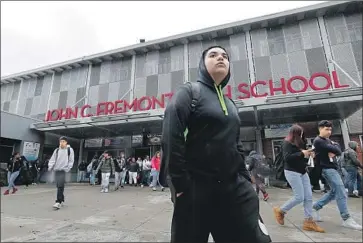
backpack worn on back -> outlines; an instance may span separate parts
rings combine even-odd
[[[279,180],[286,181],[285,175],[284,172],[284,162],[283,155],[282,151],[277,154],[273,163],[273,167],[276,172],[276,179]]]

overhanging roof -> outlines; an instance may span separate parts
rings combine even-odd
[[[155,50],[165,49],[169,47],[194,41],[207,39],[208,40],[243,32],[250,30],[269,27],[273,27],[277,25],[293,23],[300,20],[335,14],[345,12],[361,11],[363,6],[363,2],[359,1],[340,1],[334,2],[332,1],[323,3],[286,11],[274,14],[249,19],[204,29],[160,39],[108,51],[97,54],[86,56],[68,61],[34,69],[2,77],[1,78],[1,84],[19,81],[23,79],[29,79],[33,77],[43,76],[50,73],[57,72],[61,72],[64,70],[75,68],[93,63],[98,63],[109,60],[132,56],[133,54],[149,52]]]

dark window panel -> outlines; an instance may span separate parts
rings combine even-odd
[[[33,98],[28,98],[26,101],[25,109],[24,114],[26,116],[30,115],[33,102]]]
[[[136,56],[136,72],[135,74],[136,78],[145,77],[146,75],[146,66],[145,68],[146,60],[146,55],[138,55],[140,56]]]
[[[258,57],[254,58],[255,70],[256,77],[256,81],[264,81],[268,82],[270,78],[271,80],[272,78],[272,74],[271,70],[270,57],[266,56],[268,57]],[[266,86],[258,85],[257,92],[259,94],[263,93],[268,92],[268,86]]]
[[[147,76],[146,85],[146,96],[157,96],[158,94],[158,75],[150,75],[152,76]]]
[[[3,105],[3,110],[5,111],[9,111],[10,105],[10,101],[6,101],[8,102],[4,102]]]
[[[287,52],[293,52],[298,51],[303,49],[301,32],[300,27],[300,26],[295,24],[293,25],[292,25],[284,27],[284,33],[286,45]]]
[[[286,53],[284,36],[283,33],[282,28],[281,26],[277,26],[279,27],[272,28],[269,30],[267,30],[268,40],[269,45],[270,55],[276,55]]]
[[[100,85],[99,88],[99,102],[104,102],[108,101],[108,93],[109,89],[109,85],[108,83],[106,84]]]
[[[61,81],[62,73],[58,72],[56,72],[54,76],[53,86],[52,93],[56,93],[60,91],[61,83]]]
[[[94,86],[99,84],[100,79],[101,65],[102,64],[93,64],[91,69],[90,86]]]
[[[62,91],[61,93],[60,91],[58,106],[58,108],[66,108],[67,103],[68,91]]]
[[[17,100],[19,95],[20,87],[20,82],[16,82],[18,83],[14,83],[14,86],[12,95],[11,100]]]
[[[305,50],[308,66],[308,68],[311,76],[313,73],[320,72],[328,72],[327,66],[327,62],[326,60],[324,51],[322,47],[318,47],[320,48],[316,48]]]
[[[37,80],[36,85],[35,92],[34,96],[38,96],[41,95],[44,81],[44,76],[40,77],[38,77]]]
[[[362,64],[363,66],[362,59],[362,41],[355,41],[357,42],[352,42],[352,47],[355,59],[357,65],[358,71],[362,71]]]
[[[188,81],[193,82],[197,81],[198,77],[198,68],[189,68],[189,77]]]
[[[174,92],[184,83],[184,70],[179,70],[181,71],[176,71],[171,73],[171,91]]]
[[[85,87],[81,87],[83,88],[78,88],[77,91],[76,97],[76,101],[78,101],[85,96]]]
[[[236,85],[240,84],[241,83],[249,83],[248,63],[248,60],[242,60],[238,61],[233,61],[232,63],[233,67],[233,71],[232,75]]]
[[[170,50],[163,50],[159,52],[159,61],[158,70],[158,74],[163,74],[170,73],[171,67],[171,55]]]

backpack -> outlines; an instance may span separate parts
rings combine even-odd
[[[260,159],[262,160],[251,158],[255,160],[256,160],[255,163],[255,167],[256,173],[265,177],[265,176],[269,176],[271,174],[271,170],[269,166],[263,158]]]
[[[69,162],[70,152],[70,147],[67,147],[68,158],[68,162]],[[58,154],[59,148],[56,149],[56,155],[55,160],[56,162],[58,158]]]
[[[189,86],[192,94],[192,100],[190,106],[191,104],[191,113],[194,113],[200,97],[200,87],[198,83],[196,82],[187,82],[186,84]],[[185,141],[187,139],[188,129],[187,127],[184,132]]]
[[[276,172],[276,178],[277,180],[286,181],[285,175],[284,172],[284,163],[283,154],[281,150],[276,156],[274,161],[273,163],[273,167]]]

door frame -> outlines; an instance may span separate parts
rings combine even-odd
[[[273,156],[273,160],[275,160],[276,154],[275,153],[274,146],[274,142],[282,142],[285,140],[283,139],[274,139],[272,140],[271,141],[272,150]]]

